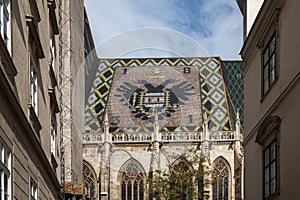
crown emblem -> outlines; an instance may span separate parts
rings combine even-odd
[[[157,68],[155,70],[146,74],[145,73],[145,78],[149,80],[152,79],[162,79],[162,80],[166,78],[166,74],[162,72]]]

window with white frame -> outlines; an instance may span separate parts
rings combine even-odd
[[[51,116],[50,126],[50,130],[51,138],[50,142],[51,148],[51,152],[53,155],[54,157],[56,154],[55,150],[56,148],[56,132],[57,126],[55,113],[52,111],[51,110],[51,114],[50,118]]]
[[[55,72],[55,42],[54,35],[52,29],[50,29],[50,64],[54,72]]]
[[[37,192],[37,185],[30,177],[30,199],[33,200],[37,200],[37,195],[38,197]]]
[[[38,85],[37,79],[38,77],[36,65],[35,60],[31,54],[30,59],[30,102],[37,116],[38,112],[38,97],[37,93]]]
[[[0,137],[1,154],[0,157],[1,158],[0,167],[0,199],[7,200],[11,199],[11,152],[10,150],[2,140]]]
[[[0,0],[0,32],[3,39],[5,43],[8,48],[9,52],[10,50],[10,0]]]

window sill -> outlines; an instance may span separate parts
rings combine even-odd
[[[32,126],[34,130],[38,137],[39,139],[40,137],[39,132],[42,128],[42,127],[37,116],[31,103],[29,103],[28,106],[28,116],[30,120]]]

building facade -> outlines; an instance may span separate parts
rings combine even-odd
[[[58,37],[57,10],[55,1],[18,1],[4,0],[0,2],[1,15],[0,22],[1,31],[0,44],[1,51],[0,56],[1,61],[0,64],[0,86],[1,90],[0,95],[0,130],[1,152],[0,176],[1,180],[1,195],[0,199],[62,199],[59,180],[60,176],[60,152],[58,128],[59,124],[59,112],[57,88],[58,64]]]
[[[27,0],[22,1],[0,0],[0,87],[0,145],[1,149],[0,178],[0,199],[77,199],[82,198],[82,165],[81,148],[80,126],[83,127],[84,99],[84,78],[75,78],[84,76],[84,70],[80,70],[84,60],[84,10],[83,1],[70,1],[48,0],[43,1]]]
[[[159,176],[159,172],[172,173],[179,173],[180,169],[185,172],[202,169],[203,180],[194,186],[195,192],[202,195],[195,197],[187,190],[187,186],[181,185],[177,182],[172,183],[172,187],[179,186],[181,193],[180,199],[243,199],[243,150],[241,144],[243,137],[243,109],[243,84],[240,65],[239,61],[222,62],[220,58],[172,58],[126,59],[100,59],[98,64],[93,67],[97,69],[92,78],[88,91],[85,116],[86,130],[82,135],[83,143],[83,166],[84,194],[87,199],[159,199],[160,192],[155,192],[153,178]],[[189,159],[198,155],[202,160],[201,164],[197,163],[188,163]],[[193,185],[197,179],[194,175],[190,180]],[[182,170],[179,166],[186,166]]]
[[[297,186],[298,179],[300,175],[297,169],[297,157],[299,157],[299,150],[297,129],[298,117],[300,110],[298,103],[300,99],[299,92],[300,87],[299,78],[300,68],[298,62],[298,53],[300,49],[299,28],[296,24],[300,19],[300,15],[298,11],[300,7],[299,1],[291,0],[287,1],[281,0],[272,1],[266,0],[258,4],[252,1],[238,1],[245,18],[244,22],[251,18],[253,24],[243,24],[249,28],[245,34],[245,40],[241,53],[243,60],[243,69],[245,89],[245,136],[244,140],[245,158],[245,199],[298,199]],[[257,12],[252,12],[254,8]]]
[[[60,84],[61,128],[60,126],[62,157],[62,163],[61,167],[62,171],[62,185],[64,185],[64,189],[65,199],[81,199],[83,189],[82,186],[82,167],[81,132],[84,126],[84,110],[85,100],[84,96],[85,78],[85,71],[84,64],[85,60],[84,45],[84,38],[85,16],[84,1],[60,0],[60,28],[61,33],[59,42],[60,46],[60,78]]]

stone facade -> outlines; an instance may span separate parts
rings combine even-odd
[[[82,194],[82,158],[77,155],[81,155],[81,132],[84,126],[84,88],[85,83],[84,76],[85,72],[84,65],[85,60],[84,53],[84,35],[85,17],[84,0],[77,1],[65,0],[60,2],[62,7],[60,29],[62,33],[61,38],[62,43],[60,47],[61,53],[60,84],[61,100],[61,119],[62,125],[60,130],[62,135],[61,141],[63,150],[62,154],[64,161],[62,164],[64,188],[66,199],[70,199],[79,198]]]
[[[299,157],[299,147],[298,142],[299,136],[296,132],[300,110],[298,103],[300,99],[299,92],[300,87],[299,80],[299,74],[300,70],[298,58],[298,53],[300,49],[299,27],[294,24],[300,19],[299,9],[300,5],[299,1],[290,1],[279,0],[275,1],[265,1],[255,10],[260,10],[253,17],[255,20],[249,32],[245,33],[246,37],[241,53],[243,60],[243,68],[245,88],[245,138],[244,142],[245,152],[245,199],[298,199],[297,185],[300,174],[297,168],[297,157]],[[247,4],[251,4],[250,0]],[[256,5],[253,3],[252,7]]]
[[[60,190],[60,158],[59,133],[58,132],[59,120],[58,93],[57,88],[58,78],[58,27],[57,20],[58,12],[55,1],[15,1],[7,0],[0,3],[1,12],[0,61],[0,128],[1,154],[1,163],[0,167],[1,175],[1,199],[63,199]]]
[[[196,155],[204,159],[202,166],[205,168],[204,187],[196,191],[203,193],[205,199],[225,198],[230,199],[243,199],[243,151],[241,145],[243,138],[242,118],[237,108],[243,108],[242,89],[242,82],[239,62],[223,62],[218,58],[152,58],[147,59],[119,59],[113,60],[100,59],[95,75],[88,91],[86,106],[86,131],[82,134],[83,144],[84,174],[84,192],[87,199],[126,199],[133,199],[138,196],[142,199],[157,199],[152,190],[151,181],[157,170],[166,170],[180,161],[180,157],[191,149],[195,152],[187,157],[189,158]],[[132,176],[131,182],[135,180],[140,184],[130,187],[126,177],[131,169],[137,173]],[[216,184],[217,177],[222,177],[222,183]],[[192,168],[197,169],[200,165],[192,164]]]
[[[1,161],[0,165],[1,191],[1,199],[48,199],[79,198],[82,194],[82,162],[81,151],[81,130],[84,125],[83,115],[84,111],[84,10],[83,1],[68,1],[50,0],[42,1],[28,0],[22,1],[0,0],[0,29],[1,33],[0,40],[0,83],[0,97],[1,101],[0,112],[0,123]]]

